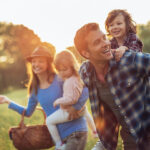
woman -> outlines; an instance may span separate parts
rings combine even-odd
[[[8,103],[8,107],[16,111],[21,114],[22,114],[23,110],[26,109],[25,116],[31,116],[36,107],[38,103],[38,101],[45,112],[47,117],[60,108],[58,107],[54,108],[53,105],[54,101],[60,97],[62,97],[62,85],[63,85],[62,81],[58,78],[53,65],[53,57],[46,47],[42,46],[38,46],[33,52],[30,57],[27,58],[27,61],[31,63],[32,68],[29,85],[28,88],[30,96],[29,98],[28,105],[26,108],[15,103],[8,98],[4,96],[0,95],[0,103]],[[61,139],[66,143],[65,150],[84,150],[86,142],[87,136],[87,128],[85,119],[83,117],[79,117],[81,118],[72,121],[60,124],[58,124],[58,130],[60,134]],[[72,110],[77,109],[79,111],[86,101],[88,97],[88,90],[84,89],[78,103],[74,105],[74,109],[73,107]],[[56,148],[54,149],[56,150],[60,150],[62,149]]]

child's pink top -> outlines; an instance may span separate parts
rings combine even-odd
[[[66,104],[66,106],[75,104],[78,100],[81,94],[83,89],[83,85],[78,77],[74,76],[71,76],[71,77],[65,80],[63,87],[63,97],[59,98],[56,100],[57,104],[60,104],[61,108],[65,107]]]

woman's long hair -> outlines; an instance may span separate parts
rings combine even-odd
[[[27,72],[29,77],[29,81],[27,85],[28,89],[28,94],[31,95],[31,93],[35,92],[36,96],[38,92],[38,89],[40,82],[36,74],[33,72],[31,63],[28,63],[27,66]],[[56,71],[54,66],[51,60],[47,58],[47,66],[48,64],[47,72],[48,76],[47,80],[50,84],[52,82],[56,73]]]

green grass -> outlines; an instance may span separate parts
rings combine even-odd
[[[18,125],[20,121],[20,115],[14,111],[13,111],[10,109],[8,109],[8,105],[6,104],[2,104],[4,105],[0,105],[0,150],[16,150],[13,145],[11,140],[9,138],[8,131],[10,127],[14,126],[18,126]],[[27,104],[27,93],[26,89],[22,89],[18,90],[14,90],[11,92],[4,94],[6,95],[14,101],[19,104],[22,105],[26,106]],[[29,125],[38,124],[42,124],[43,122],[43,117],[41,112],[37,111],[36,110],[30,118],[25,118],[25,124],[31,124]],[[93,147],[97,140],[92,138],[90,130],[89,131],[88,136],[88,140],[86,146],[86,150],[91,150],[92,146]],[[119,142],[117,150],[121,150],[121,141],[119,138]],[[89,103],[88,101],[88,109],[90,109]],[[52,148],[48,150],[54,150],[54,148]]]

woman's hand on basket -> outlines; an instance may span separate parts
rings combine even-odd
[[[8,105],[11,101],[7,96],[1,95],[0,96],[0,104],[8,103]]]

